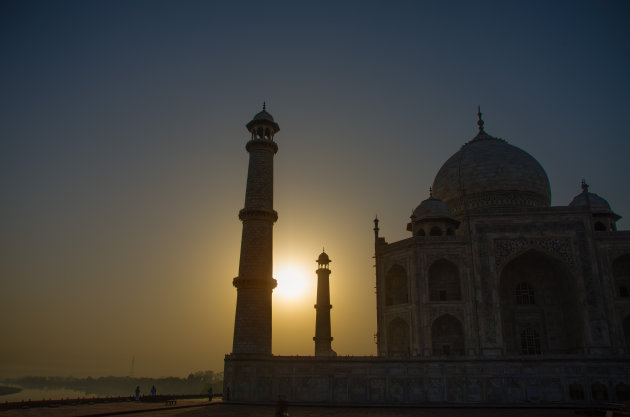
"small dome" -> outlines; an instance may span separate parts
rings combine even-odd
[[[569,203],[569,207],[585,208],[589,208],[590,212],[595,213],[612,214],[618,218],[622,218],[621,217],[613,213],[609,203],[605,199],[594,193],[588,192],[589,186],[583,179],[581,185],[583,191],[579,194]]]
[[[328,255],[324,252],[322,252],[319,256],[317,260],[317,263],[320,264],[327,264],[331,262],[331,261]]]
[[[573,198],[573,199],[569,205],[571,207],[585,207],[590,206],[591,211],[596,212],[611,212],[612,210],[609,204],[605,199],[594,193],[587,192],[583,192]]]
[[[271,114],[267,112],[265,111],[267,110],[262,110],[254,116],[253,120],[266,120],[272,122],[274,122],[274,120]]]
[[[418,206],[413,212],[413,217],[415,221],[430,219],[453,219],[452,213],[449,207],[445,203],[438,199],[431,196],[429,198],[421,202]]]

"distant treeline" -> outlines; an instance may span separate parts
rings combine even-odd
[[[95,378],[91,377],[84,378],[66,377],[37,377],[33,376],[17,378],[7,378],[0,381],[11,385],[16,385],[26,389],[66,389],[84,392],[88,395],[101,396],[132,396],[137,386],[140,387],[142,395],[151,395],[151,388],[155,385],[158,395],[172,395],[207,394],[211,385],[214,393],[222,393],[223,372],[216,373],[212,371],[200,371],[189,374],[187,378],[170,377],[154,378],[116,377],[111,376]]]

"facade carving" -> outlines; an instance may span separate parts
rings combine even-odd
[[[535,238],[519,238],[515,239],[494,239],[494,254],[495,262],[497,267],[501,266],[506,259],[519,252],[523,252],[528,249],[541,249],[555,255],[569,266],[575,267],[576,263],[575,257],[572,248],[571,242],[569,238],[553,238],[549,239]]]

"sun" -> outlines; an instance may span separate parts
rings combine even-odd
[[[274,277],[278,283],[273,293],[284,300],[289,301],[296,301],[305,298],[311,291],[315,277],[309,277],[309,275],[305,268],[294,264],[286,264],[278,267],[274,273]]]

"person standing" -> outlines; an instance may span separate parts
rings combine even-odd
[[[140,388],[138,385],[135,390],[135,400],[138,401],[139,401],[140,397]]]

